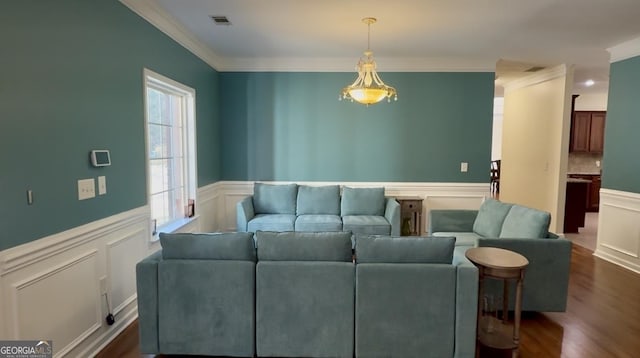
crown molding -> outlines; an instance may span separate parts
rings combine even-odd
[[[151,0],[119,0],[127,7],[219,72],[342,72],[354,72],[358,58],[292,58],[288,57],[280,58],[225,58],[217,54],[177,21],[161,7]],[[497,59],[447,58],[390,58],[376,57],[381,73],[388,72],[495,72],[495,66]]]
[[[217,70],[222,67],[223,59],[212,51],[207,45],[198,39],[189,31],[176,21],[163,9],[150,0],[121,0],[119,1],[151,24],[208,64],[208,65]]]
[[[640,37],[624,42],[615,46],[608,48],[607,51],[611,54],[610,63],[621,61],[633,57],[640,56]]]
[[[531,86],[540,83],[554,79],[566,75],[569,71],[573,69],[573,66],[563,64],[557,66],[540,71],[527,76],[510,81],[504,84],[504,92],[506,93],[518,89]]]
[[[231,72],[255,72],[259,71],[268,72],[354,72],[358,58],[317,58],[235,58],[225,61],[225,65],[217,70]],[[495,61],[478,61],[467,59],[441,59],[419,58],[391,58],[377,57],[378,71],[382,73],[389,72],[495,72]]]

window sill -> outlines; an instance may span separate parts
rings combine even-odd
[[[188,218],[179,219],[164,225],[157,229],[156,235],[152,235],[151,242],[155,242],[159,241],[159,233],[174,233],[197,220],[199,216],[195,214],[195,216]]]

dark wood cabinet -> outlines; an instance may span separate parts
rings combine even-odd
[[[603,153],[604,144],[604,132],[606,116],[606,111],[574,111],[571,126],[570,152],[576,152]]]
[[[592,212],[599,212],[599,193],[601,186],[601,175],[596,175],[598,176],[593,176],[588,195],[587,207],[587,211]]]
[[[599,212],[599,193],[601,186],[601,176],[596,174],[570,174],[568,178],[583,179],[589,180],[588,186],[585,199],[585,210],[588,212]]]
[[[576,152],[589,152],[589,142],[591,119],[591,112],[574,112],[571,131],[571,151]]]
[[[592,152],[602,153],[604,148],[604,138],[605,126],[606,112],[592,112],[591,117],[590,131],[589,138],[589,151]]]
[[[585,213],[585,204],[588,191],[589,182],[585,180],[575,179],[568,179],[566,190],[565,215],[564,220],[564,233],[578,233],[580,227],[584,227]]]

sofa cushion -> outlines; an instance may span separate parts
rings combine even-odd
[[[340,189],[338,185],[320,186],[316,187],[312,186],[301,185],[298,189],[297,202],[297,215],[317,214],[340,215]]]
[[[342,221],[340,216],[336,215],[301,215],[296,218],[295,224],[295,231],[313,232],[328,231],[342,231]]]
[[[259,183],[255,183],[254,188],[253,204],[255,213],[258,214],[296,214],[297,184],[278,185],[274,185]]]
[[[257,357],[319,357],[352,358],[354,351],[354,294],[355,270],[353,262],[275,261],[262,261],[256,265],[256,327],[255,336]]]
[[[461,246],[473,247],[477,247],[478,240],[481,236],[473,232],[438,232],[431,235],[437,237],[456,237],[455,245],[456,247]]]
[[[255,314],[255,278],[256,263],[247,261],[211,260],[164,260],[158,264],[157,271],[152,280],[157,282],[157,296],[153,303],[153,314],[157,319],[157,350],[169,356],[178,355],[182,357],[191,357],[204,355],[219,356],[252,357],[254,350]],[[150,304],[139,300],[138,305]],[[140,321],[141,329],[144,322]]]
[[[457,269],[454,265],[432,264],[365,264],[356,264],[355,327],[356,357],[419,358],[432,357],[473,357],[473,354],[458,354],[461,337],[457,334],[456,325],[464,325],[473,322],[474,329],[469,336],[475,338],[475,319],[466,322],[457,317],[459,308],[457,297]],[[474,311],[468,316],[476,316]]]
[[[473,229],[474,232],[484,237],[497,238],[500,234],[504,220],[511,208],[512,204],[503,203],[497,200],[496,200],[487,197],[478,210],[478,214],[474,222]]]
[[[548,237],[548,231],[551,217],[550,213],[543,211],[518,205],[513,205],[510,210],[505,219],[499,237],[502,238],[544,238]]]
[[[167,234],[169,233],[159,233],[162,250],[163,259],[189,259],[212,260],[238,260],[255,261],[256,259],[252,233],[223,233],[205,234],[183,233]]]
[[[350,216],[342,216],[343,226],[343,230],[348,231],[355,233],[377,235],[389,235],[391,232],[391,225],[383,216],[361,215],[354,215]]]
[[[454,245],[456,240],[452,237],[399,237],[364,235],[356,235],[356,241],[355,250],[358,263],[432,263],[451,264],[453,255]]]
[[[249,221],[247,228],[249,232],[255,232],[260,230],[265,231],[294,231],[294,224],[296,219],[296,215],[280,214],[259,214]]]
[[[385,209],[384,187],[374,188],[355,188],[345,187],[343,190],[341,202],[341,216],[356,215],[376,215],[380,216],[384,215]]]
[[[258,231],[256,233],[257,253],[259,260],[268,261],[329,261],[352,262],[352,253],[351,232],[274,232]]]

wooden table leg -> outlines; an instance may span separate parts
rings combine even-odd
[[[476,358],[480,358],[480,335],[481,323],[482,311],[483,289],[483,285],[484,271],[482,266],[478,267],[479,272],[478,287],[478,303],[477,318],[476,331],[477,329],[476,336],[476,347],[475,354]]]
[[[502,319],[503,323],[506,323],[508,319],[509,296],[509,282],[506,278],[503,281],[503,296]]]
[[[513,350],[512,357],[514,358],[518,357],[519,351],[519,333],[521,316],[522,294],[522,290],[524,275],[524,270],[520,270],[520,276],[518,279],[516,289],[516,298],[514,314],[514,343],[517,347]]]

